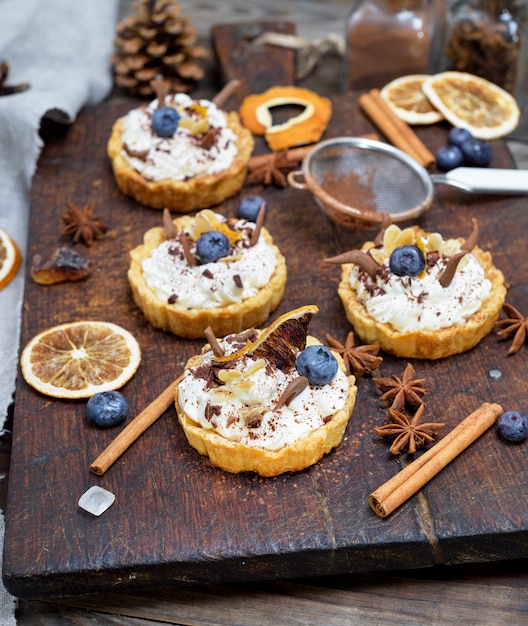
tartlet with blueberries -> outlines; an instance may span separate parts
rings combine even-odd
[[[365,343],[378,344],[385,352],[407,358],[437,359],[464,352],[474,347],[492,331],[504,303],[506,292],[503,273],[495,267],[491,254],[478,246],[478,223],[473,219],[473,230],[467,238],[445,239],[438,233],[428,233],[416,226],[403,229],[394,224],[384,228],[376,240],[366,242],[360,250],[354,250],[324,261],[342,266],[338,291],[348,320]]]
[[[163,225],[149,230],[145,233],[142,244],[131,250],[128,278],[135,301],[149,322],[157,328],[188,338],[203,338],[208,327],[219,337],[263,324],[279,304],[283,296],[287,277],[286,262],[268,230],[263,225],[267,204],[258,196],[249,196],[241,200],[237,217],[227,218],[209,209],[204,209],[193,216],[185,215],[173,219],[168,211],[163,212]]]
[[[252,329],[244,334],[233,334],[219,339],[215,338],[187,362],[175,390],[175,404],[178,420],[190,445],[217,467],[231,473],[252,472],[265,477],[303,470],[313,465],[341,443],[355,403],[357,389],[354,375],[347,375],[345,365],[340,355],[327,348],[307,332],[309,322],[318,309],[314,306],[306,306],[283,315],[267,328],[260,331]]]
[[[241,125],[237,111],[225,112],[212,101],[192,98],[185,93],[167,94],[162,85],[157,85],[158,98],[133,110],[114,123],[107,146],[107,153],[111,162],[115,179],[121,191],[143,205],[157,209],[167,208],[176,213],[184,213],[216,205],[239,192],[243,185],[254,144],[252,133]]]

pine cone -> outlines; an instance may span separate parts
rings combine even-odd
[[[112,59],[115,84],[125,89],[131,94],[151,97],[154,93],[150,83],[154,78],[161,78],[170,82],[170,92],[188,92],[204,77],[204,71],[194,60],[207,57],[206,48],[195,44],[197,37],[197,31],[191,24],[190,18],[182,16],[182,7],[174,0],[140,0],[133,5],[137,13],[126,17],[117,24],[115,42],[116,52]]]

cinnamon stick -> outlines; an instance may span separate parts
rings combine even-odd
[[[101,477],[125,451],[169,408],[174,401],[174,395],[175,389],[180,379],[180,377],[172,383],[152,402],[128,424],[90,466],[90,471]]]
[[[251,156],[248,165],[248,171],[251,172],[267,165],[278,158],[281,162],[294,164],[302,161],[318,144],[316,143],[296,148],[291,148],[283,151],[256,155]],[[379,140],[379,136],[375,133],[370,133],[368,134],[360,135],[361,138]]]
[[[499,404],[483,403],[479,408],[467,417],[430,449],[403,469],[372,493],[369,497],[369,503],[375,513],[381,517],[386,517],[423,487],[428,482],[496,422],[503,412],[502,408]]]
[[[248,170],[251,172],[259,168],[267,165],[278,157],[282,160],[280,161],[295,163],[302,161],[317,144],[313,144],[305,146],[286,150],[282,153],[270,153],[251,156],[248,165]]]
[[[435,164],[435,157],[423,143],[409,125],[398,117],[387,103],[382,97],[378,89],[373,89],[368,92],[363,94],[359,98],[359,103],[361,108],[370,118],[373,123],[378,127],[394,146],[400,149],[410,155],[424,167],[429,168]]]

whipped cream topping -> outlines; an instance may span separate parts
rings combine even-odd
[[[215,262],[192,266],[188,264],[184,252],[181,238],[165,240],[142,263],[142,271],[145,282],[160,298],[184,308],[202,308],[207,309],[241,302],[257,294],[259,290],[268,283],[276,269],[277,261],[275,251],[260,234],[256,245],[250,245],[251,236],[256,224],[242,219],[229,221],[231,229],[241,234],[241,238],[232,245],[231,254]],[[215,218],[220,222],[228,223],[225,217],[215,213]],[[195,242],[191,241],[191,253],[195,254]],[[190,230],[183,229],[183,233],[190,234]]]
[[[205,99],[194,100],[186,94],[172,94],[165,99],[165,106],[174,106],[182,118],[173,136],[165,138],[159,136],[151,129],[152,116],[158,105],[157,99],[148,104],[132,110],[124,117],[122,137],[123,150],[122,155],[130,165],[147,180],[158,181],[166,179],[184,180],[197,176],[216,173],[228,169],[238,153],[235,133],[228,127],[225,113],[213,103]],[[203,141],[204,133],[215,138],[210,142]]]
[[[297,370],[282,371],[272,366],[264,359],[249,355],[244,355],[236,360],[236,369],[226,366],[225,371],[215,365],[214,370],[223,384],[211,385],[211,364],[213,360],[213,352],[206,352],[200,365],[187,370],[178,386],[178,400],[181,408],[191,420],[205,429],[213,430],[227,439],[250,446],[272,451],[278,450],[303,438],[322,426],[335,413],[343,407],[348,396],[348,379],[340,369],[331,382],[323,386],[308,386],[287,405],[274,410],[275,405],[288,383],[298,376]],[[220,342],[227,355],[243,345],[228,343],[229,337]]]
[[[439,280],[447,264],[448,256],[439,254],[437,260],[429,254],[424,275],[413,277],[400,277],[390,271],[388,258],[384,261],[374,280],[356,266],[350,274],[350,283],[358,298],[364,305],[370,315],[378,322],[389,324],[397,331],[404,332],[421,330],[432,331],[463,323],[482,306],[482,302],[490,295],[491,283],[485,276],[483,268],[472,254],[468,253],[461,261],[451,283],[446,287],[442,287]],[[453,254],[460,250],[460,245],[454,240],[448,240]],[[423,238],[425,245],[428,238]]]

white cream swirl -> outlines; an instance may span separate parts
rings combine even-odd
[[[212,359],[212,353],[207,352],[201,365],[187,370],[178,386],[178,401],[182,409],[190,419],[205,429],[213,430],[227,439],[239,442],[248,446],[272,451],[278,450],[303,438],[324,425],[325,419],[331,416],[344,406],[348,395],[348,379],[340,369],[329,384],[322,386],[308,386],[287,405],[275,410],[274,406],[289,382],[298,376],[296,369],[286,372],[270,367],[265,360],[249,355],[242,356],[237,362],[237,370],[227,369],[220,372],[224,385],[210,388],[206,377],[199,373]],[[228,352],[226,342],[222,342],[222,346]]]
[[[390,324],[396,331],[405,332],[421,330],[433,331],[463,323],[482,306],[482,302],[490,295],[491,283],[485,276],[483,268],[470,252],[462,259],[451,283],[443,288],[439,281],[448,261],[447,256],[440,256],[434,264],[428,264],[424,276],[406,277],[397,276],[390,271],[388,259],[384,261],[382,269],[373,280],[356,267],[351,272],[350,283],[358,298],[364,305],[368,312],[378,323]],[[453,246],[454,240],[449,240],[454,253],[460,250],[460,246]]]
[[[147,180],[158,181],[166,179],[184,180],[197,176],[216,173],[229,168],[238,152],[235,133],[228,127],[225,114],[213,103],[207,100],[194,100],[186,94],[177,94],[166,97],[165,106],[174,106],[181,115],[180,123],[174,135],[166,138],[160,137],[152,131],[152,116],[158,105],[157,100],[131,111],[124,117],[122,137],[123,150],[122,155],[132,167]],[[203,147],[192,129],[193,125],[200,129],[199,120],[204,120],[203,129],[211,129],[215,134],[214,142],[209,149]],[[144,155],[139,157],[130,153]]]
[[[256,295],[261,288],[268,284],[277,267],[277,260],[274,248],[269,245],[261,233],[255,246],[248,243],[256,224],[243,220],[238,220],[231,225],[234,231],[241,233],[241,239],[233,244],[231,255],[214,262],[194,266],[190,266],[186,260],[180,238],[163,241],[142,263],[142,273],[147,286],[161,298],[179,307],[189,309],[200,308],[207,309],[241,302]],[[226,221],[220,214],[214,216],[221,222]],[[191,246],[191,253],[195,252],[194,242]]]

